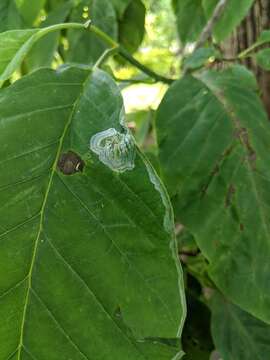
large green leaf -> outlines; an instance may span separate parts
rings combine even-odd
[[[236,66],[223,72],[208,71],[195,78],[191,76],[186,76],[172,85],[160,106],[157,116],[157,127],[160,156],[163,173],[174,200],[176,212],[181,222],[189,228],[194,235],[199,246],[210,263],[210,275],[221,290],[243,308],[265,321],[270,322],[270,290],[269,285],[270,259],[270,217],[269,213],[270,199],[269,187],[270,171],[270,125],[262,104],[256,93],[256,83],[251,73],[241,67]]]
[[[126,171],[118,172],[113,170],[120,160],[125,166],[135,148],[123,122],[123,104],[119,90],[109,76],[100,71],[92,73],[79,68],[68,68],[60,71],[41,69],[0,91],[0,140],[2,145],[0,149],[0,229],[0,320],[0,360],[11,359],[13,353],[17,360],[35,358],[40,360],[93,359],[153,359],[149,354],[160,353],[155,358],[159,360],[169,360],[179,352],[179,339],[170,347],[166,339],[180,336],[185,314],[185,306],[181,270],[177,261],[171,208],[166,192],[152,168],[139,151],[135,152],[135,166]],[[101,136],[106,129],[118,131],[117,136],[98,145],[109,147],[105,154],[111,165],[106,167],[104,158],[89,150],[89,142]],[[124,138],[124,143],[117,142]]]
[[[93,24],[116,40],[118,33],[118,27],[115,10],[111,2],[106,0],[82,0],[79,4],[73,11],[71,15],[71,21],[81,22],[84,16],[88,14]],[[83,33],[77,30],[70,30],[68,33],[69,48],[67,52],[67,60],[71,62],[80,63],[94,64],[101,55],[105,51],[106,47],[103,42],[92,33]]]
[[[223,40],[230,35],[236,26],[240,24],[247,14],[254,1],[255,0],[229,0],[222,15],[220,19],[214,28],[214,34],[215,38],[219,41]],[[216,6],[219,0],[202,0],[206,15],[209,19],[211,17]]]
[[[270,352],[270,326],[245,312],[225,299],[220,295],[216,295],[212,301],[212,333],[216,346],[220,353],[223,360],[259,360],[268,359]]]
[[[196,41],[206,22],[204,11],[202,5],[202,0],[172,0],[174,10],[176,15],[178,32],[181,40],[183,44]]]

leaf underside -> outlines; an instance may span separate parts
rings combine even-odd
[[[179,341],[185,310],[181,270],[177,264],[174,237],[164,228],[164,217],[170,206],[161,184],[150,166],[138,151],[136,158],[135,169],[121,174],[114,172],[100,162],[97,156],[89,151],[89,140],[96,133],[111,128],[121,131],[122,127],[119,122],[123,108],[122,99],[118,89],[109,76],[100,71],[93,73],[73,67],[59,71],[43,69],[23,78],[0,92],[0,169],[0,230],[0,261],[1,265],[0,282],[0,359],[36,359],[41,360],[82,359],[152,359],[156,353],[156,359],[167,360],[174,358],[179,351]],[[58,165],[59,158],[71,151],[83,162],[82,170],[66,176]],[[162,338],[176,338],[173,346],[168,345]]]

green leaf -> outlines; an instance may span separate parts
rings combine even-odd
[[[270,30],[264,30],[266,31],[262,31],[256,42],[253,44],[248,48],[242,52],[242,53],[238,55],[243,58],[247,56],[247,55],[251,53],[258,47],[265,44],[270,42]],[[256,54],[252,54],[252,56],[256,56]]]
[[[265,30],[263,31],[262,31],[256,43],[258,45],[260,45],[270,42],[270,30]]]
[[[138,343],[138,346],[145,355],[146,355],[147,359],[151,360],[155,359],[156,360],[181,360],[185,353],[180,350],[179,352],[179,339],[177,345],[175,344],[166,344],[164,341],[163,343],[158,340],[160,339],[153,339],[149,340],[149,339],[143,342]]]
[[[53,60],[56,51],[58,46],[60,35],[60,31],[47,34],[46,36],[33,46],[32,50],[31,50],[26,59],[26,66],[28,70],[32,71],[40,67],[50,66]],[[50,13],[48,15],[46,19],[42,24],[43,28],[59,23],[64,23],[71,10],[73,6],[73,1],[68,1],[58,7]]]
[[[220,19],[214,28],[214,35],[217,41],[222,41],[229,36],[236,27],[236,26],[240,24],[247,14],[255,0],[229,0],[222,15]],[[203,5],[207,18],[211,18],[214,10],[219,0],[202,0]]]
[[[270,201],[269,188],[270,170],[269,166],[270,156],[269,140],[270,136],[270,125],[262,104],[257,94],[256,82],[252,75],[244,68],[236,66],[222,72],[208,71],[197,77],[186,76],[173,84],[166,95],[157,113],[157,131],[159,147],[160,161],[164,176],[174,202],[177,218],[193,233],[200,248],[209,262],[210,276],[223,293],[244,309],[266,322],[270,322],[270,289],[267,285],[269,279],[270,265],[268,260],[270,256],[270,222],[269,211]]]
[[[203,9],[202,4],[202,0],[173,0],[173,7],[176,15],[178,32],[182,43],[185,44],[188,42],[192,42],[196,41],[199,35],[206,23],[205,15]]]
[[[128,51],[132,53],[136,51],[140,45],[142,43],[145,31],[145,22],[146,8],[141,0],[133,0],[126,9],[121,20],[119,22],[119,41]]]
[[[22,28],[23,22],[18,11],[16,4],[14,0],[1,0],[0,3],[0,32],[1,32],[13,29],[18,29]]]
[[[44,6],[46,1],[47,0],[36,0],[32,1],[26,0],[15,0],[17,4],[19,12],[21,15],[25,22],[26,26],[32,26],[37,17]]]
[[[198,69],[206,65],[209,61],[213,59],[214,60],[219,56],[218,52],[213,48],[200,48],[196,50],[189,57],[185,59],[184,64],[183,64],[185,69],[189,69],[192,70]]]
[[[13,73],[21,64],[26,54],[32,46],[32,40],[35,35],[39,31],[36,29],[31,29],[27,30],[13,30],[5,32],[0,34],[0,88],[5,80],[9,79]],[[23,50],[26,48],[26,51]],[[30,42],[30,46],[28,45]]]
[[[52,32],[71,27],[75,27],[81,30],[85,28],[83,24],[77,24],[67,23],[65,24],[59,24],[40,29],[17,30],[13,30],[5,32],[0,34],[0,87],[2,87],[3,83],[11,77],[11,76],[21,65],[26,56],[32,48],[35,43],[44,36]]]
[[[270,326],[247,313],[228,301],[217,293],[212,300],[212,332],[215,344],[221,355],[224,360],[234,360],[238,359],[255,360],[267,359],[270,353],[270,345],[269,341],[270,335]]]
[[[54,10],[58,7],[62,5],[68,1],[70,0],[46,0],[45,7],[46,11],[49,12],[53,11]],[[74,4],[79,3],[77,2],[81,0],[72,0]]]
[[[258,65],[265,70],[270,70],[270,50],[269,48],[267,49],[260,50],[257,54],[256,52],[255,58]]]
[[[118,35],[118,27],[115,10],[111,2],[106,0],[85,0],[80,2],[78,6],[72,11],[71,17],[71,21],[80,22],[84,19],[86,19],[86,15],[89,14],[89,18],[91,18],[92,23],[106,33],[111,37],[116,40]],[[88,64],[94,64],[106,49],[104,43],[91,32],[86,33],[76,30],[70,30],[68,33],[69,48],[67,52],[66,57],[69,62]],[[88,12],[84,10],[88,8]]]
[[[148,338],[166,338],[176,338],[180,336],[185,314],[185,307],[181,269],[177,259],[172,212],[166,192],[151,166],[137,150],[134,169],[121,172],[114,171],[103,163],[89,148],[89,141],[107,129],[114,129],[127,140],[127,135],[124,123],[123,101],[116,85],[106,73],[100,71],[92,72],[73,67],[58,71],[41,69],[0,91],[0,140],[3,145],[0,149],[1,168],[0,177],[0,226],[1,230],[0,253],[0,337],[1,341],[0,359],[6,359],[15,354],[18,360],[31,358],[64,360],[111,359],[153,360],[148,355],[158,346]],[[180,351],[173,345],[173,350],[168,349],[156,360],[169,360]],[[131,142],[122,147],[113,160],[131,149],[135,149]],[[110,157],[116,144],[107,139],[100,146],[112,145],[106,154]],[[148,341],[146,348],[144,352],[144,341]]]
[[[112,4],[113,4],[115,8],[119,18],[121,19],[128,6],[133,0],[112,0]]]

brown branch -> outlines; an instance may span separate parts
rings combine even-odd
[[[211,37],[213,30],[214,27],[219,20],[222,15],[225,8],[228,3],[228,0],[220,0],[216,6],[212,16],[209,20],[202,32],[196,44],[195,43],[194,51],[204,45],[205,42]]]

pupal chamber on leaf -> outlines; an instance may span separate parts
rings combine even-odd
[[[120,172],[124,172],[127,170],[132,170],[135,166],[135,160],[136,152],[135,143],[132,135],[127,132],[125,133],[119,133],[115,128],[111,128],[104,131],[98,133],[92,136],[90,140],[90,149],[99,156],[100,161],[114,171]]]

